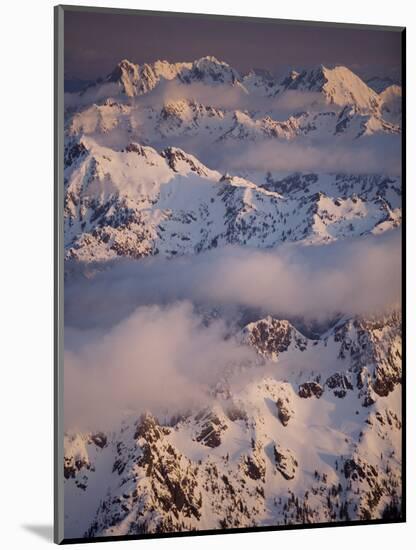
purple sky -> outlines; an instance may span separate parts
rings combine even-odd
[[[136,63],[151,62],[161,58],[170,61],[190,61],[206,55],[212,55],[227,62],[242,73],[252,68],[264,68],[280,73],[289,67],[306,67],[320,64],[343,64],[362,74],[383,76],[388,75],[398,78],[401,62],[401,33],[396,31],[351,29],[289,24],[282,24],[275,21],[263,22],[244,20],[203,19],[179,16],[175,17],[65,11],[65,74],[70,77],[90,80],[107,75],[121,59],[126,58]]]

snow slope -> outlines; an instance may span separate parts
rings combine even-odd
[[[394,312],[381,320],[355,319],[342,320],[319,339],[309,340],[288,322],[268,317],[249,324],[241,333],[240,340],[255,348],[264,362],[271,359],[273,367],[235,391],[231,381],[224,380],[209,408],[160,421],[149,413],[137,418],[127,418],[119,430],[112,433],[67,434],[65,442],[65,484],[66,536],[71,537],[137,534],[141,533],[321,522],[394,517],[400,508],[401,458],[401,415],[400,400],[401,358],[400,315]],[[245,367],[263,372],[263,366]]]
[[[168,256],[179,254],[192,254],[226,244],[236,244],[266,248],[285,241],[303,241],[307,243],[329,242],[341,238],[382,232],[400,225],[401,200],[400,179],[380,176],[354,176],[315,174],[296,174],[279,179],[273,174],[251,174],[256,182],[211,170],[192,156],[177,148],[167,148],[159,153],[153,148],[132,143],[120,152],[98,144],[85,136],[81,141],[68,141],[66,150],[65,191],[65,237],[66,257],[86,261],[100,261],[122,256],[138,258],[149,255],[162,254]]]

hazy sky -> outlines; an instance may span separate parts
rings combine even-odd
[[[251,68],[266,68],[274,72],[280,72],[289,67],[305,67],[318,64],[343,64],[361,72],[397,76],[401,62],[401,32],[337,28],[284,24],[273,21],[268,22],[227,19],[204,19],[180,16],[175,17],[65,11],[65,74],[71,78],[92,79],[107,75],[121,59],[126,58],[136,63],[151,62],[161,58],[170,61],[190,61],[206,55],[212,55],[227,62],[243,73]]]

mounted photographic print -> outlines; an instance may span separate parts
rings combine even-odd
[[[55,541],[61,543],[405,521],[403,294],[403,264],[405,33],[403,28],[63,6],[55,7],[55,207],[56,211],[55,382]]]

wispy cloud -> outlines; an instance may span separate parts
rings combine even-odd
[[[325,139],[307,139],[299,138],[294,141],[287,142],[282,140],[265,140],[256,142],[236,143],[231,141],[202,148],[197,140],[194,146],[190,141],[185,144],[196,155],[209,165],[220,170],[227,170],[233,173],[240,173],[249,170],[255,171],[288,172],[344,173],[353,174],[383,174],[395,176],[401,176],[400,140],[395,136],[376,136],[362,137],[358,140],[353,141],[345,140],[337,136],[330,136]]]
[[[64,358],[65,392],[65,422],[68,427],[86,429],[110,427],[117,423],[124,414],[137,414],[149,409],[155,414],[176,414],[197,406],[201,408],[212,400],[208,389],[233,365],[255,360],[255,353],[246,346],[239,345],[233,340],[227,339],[225,325],[218,320],[205,327],[189,302],[180,302],[165,307],[155,306],[142,306],[110,330],[103,332],[82,332],[67,328],[66,335],[67,347]]]
[[[200,303],[258,308],[281,317],[300,316],[318,319],[340,313],[353,314],[375,313],[399,302],[401,287],[401,240],[399,231],[381,236],[353,239],[323,246],[302,246],[291,244],[271,250],[261,250],[230,246],[189,257],[174,259],[155,258],[138,261],[123,261],[89,279],[81,279],[73,283],[67,282],[66,297],[66,321],[68,325],[90,327],[109,325],[119,321],[140,305],[165,304],[184,299]]]
[[[399,231],[384,236],[364,238],[322,246],[287,245],[270,251],[233,247],[228,247],[191,257],[168,260],[160,258],[128,262],[118,262],[88,279],[66,280],[66,319],[64,364],[65,384],[65,421],[68,429],[110,428],[126,414],[138,414],[148,409],[157,415],[173,415],[210,404],[213,398],[211,389],[239,364],[260,366],[253,350],[238,343],[231,335],[239,325],[230,326],[243,311],[257,311],[256,319],[267,313],[280,318],[295,318],[323,321],[342,314],[351,315],[380,313],[391,307],[399,307],[401,291],[401,244]],[[208,323],[206,314],[220,311],[224,320],[215,320],[215,314]],[[259,369],[251,368],[246,370],[254,377]]]

